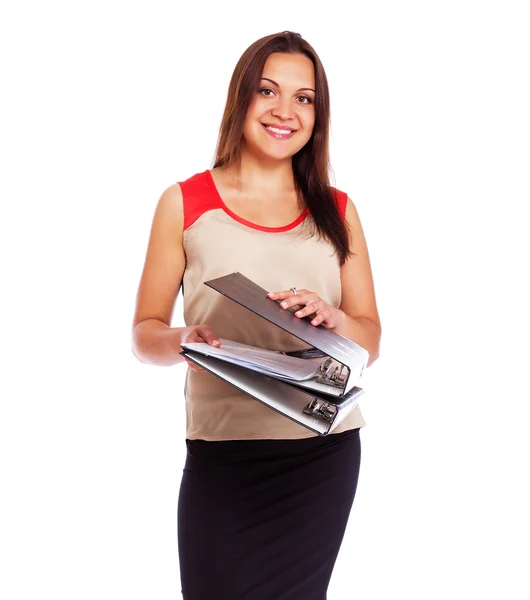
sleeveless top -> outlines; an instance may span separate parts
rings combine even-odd
[[[184,319],[186,326],[205,324],[211,326],[217,337],[272,350],[287,351],[306,349],[309,345],[205,285],[205,281],[238,271],[268,291],[288,290],[292,287],[314,291],[329,304],[339,308],[341,300],[340,266],[334,247],[315,233],[314,223],[307,207],[293,223],[280,227],[264,227],[241,218],[227,207],[220,196],[210,171],[206,170],[178,183],[182,189],[184,218],[183,243],[186,260],[182,283],[183,291]],[[263,404],[207,371],[194,371],[188,366],[185,380],[186,424],[186,438],[207,440],[278,439],[293,439],[313,437],[318,435]],[[358,404],[330,435],[366,425]],[[346,210],[347,193],[331,188],[343,218]]]

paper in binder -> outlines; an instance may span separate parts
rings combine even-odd
[[[364,390],[357,385],[368,362],[368,352],[356,343],[322,326],[313,326],[309,321],[295,317],[291,312],[280,307],[277,302],[267,297],[267,291],[238,272],[204,282],[208,286],[288,332],[319,350],[320,358],[299,358],[277,351],[255,347],[221,338],[221,348],[215,348],[206,343],[182,343],[182,355],[243,392],[303,426],[321,435],[330,434],[356,405]]]

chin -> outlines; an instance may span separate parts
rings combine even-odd
[[[300,132],[295,135],[292,140],[287,140],[283,141],[270,139],[267,133],[263,132],[260,124],[260,129],[248,132],[248,137],[245,136],[245,132],[243,132],[243,138],[249,150],[268,159],[275,160],[284,160],[292,157],[304,147],[309,140],[309,138],[300,143],[300,139],[296,140],[297,136]]]
[[[278,151],[276,152],[264,149],[259,149],[259,155],[269,160],[284,161],[292,158],[296,152],[284,151],[282,152]]]
[[[285,160],[292,157],[305,146],[295,145],[280,147],[285,144],[284,143],[280,144],[253,144],[252,147],[253,151],[269,159],[276,160]]]

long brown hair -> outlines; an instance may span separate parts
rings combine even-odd
[[[296,32],[286,31],[261,38],[248,47],[239,60],[231,77],[225,109],[220,127],[213,167],[240,165],[244,121],[250,104],[258,89],[266,59],[273,53],[303,54],[312,61],[315,72],[315,123],[311,138],[292,158],[292,163],[295,186],[300,203],[309,209],[319,235],[327,239],[335,248],[342,266],[347,258],[353,254],[349,247],[348,229],[340,214],[329,179],[330,164],[329,155],[330,100],[327,78],[322,64],[313,47]]]

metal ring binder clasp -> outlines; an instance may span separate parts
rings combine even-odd
[[[296,287],[293,287],[289,289],[294,293],[292,294],[297,295],[297,292]]]

